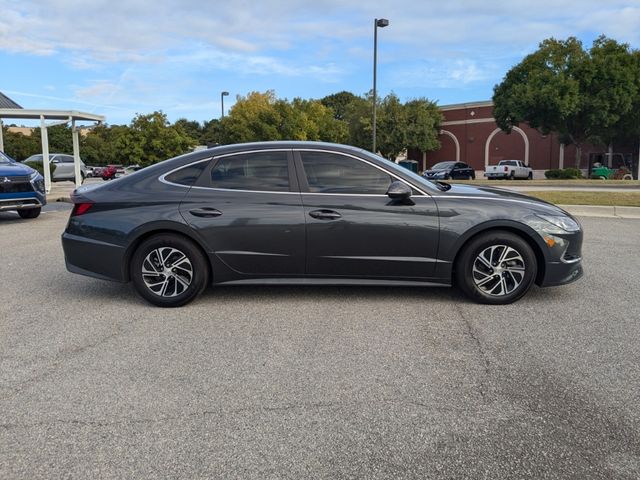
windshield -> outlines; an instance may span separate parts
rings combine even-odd
[[[436,164],[432,167],[432,170],[436,170],[447,169],[453,166],[455,162],[451,161],[447,161],[443,162],[440,162]]]
[[[503,165],[516,166],[518,165],[517,161],[513,160],[505,160],[499,162],[499,165]]]
[[[5,164],[3,165],[14,163],[15,161],[10,157],[2,152],[0,152],[0,164]]]

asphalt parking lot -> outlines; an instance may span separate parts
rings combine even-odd
[[[640,220],[585,218],[585,277],[578,283],[553,289],[535,289],[518,304],[500,307],[474,305],[450,289],[387,288],[237,287],[210,289],[201,299],[179,310],[163,310],[146,305],[129,287],[66,273],[59,238],[68,216],[67,205],[52,205],[39,219],[26,221],[11,213],[0,213],[2,300],[0,304],[0,478],[580,478],[639,478],[640,466]]]

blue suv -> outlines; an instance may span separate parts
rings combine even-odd
[[[23,218],[34,218],[38,217],[41,211],[41,207],[46,204],[46,199],[44,183],[44,179],[40,173],[30,167],[19,163],[0,151],[0,211],[8,211],[15,210]]]

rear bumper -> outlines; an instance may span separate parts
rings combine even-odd
[[[125,248],[120,246],[107,243],[92,239],[71,234],[64,232],[61,239],[65,258],[66,269],[70,272],[101,279],[125,283],[127,280],[123,267],[125,254]]]

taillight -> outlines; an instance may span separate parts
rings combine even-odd
[[[506,172],[508,171],[508,167],[506,165],[504,168],[505,173]]]
[[[79,203],[75,204],[73,210],[71,214],[71,216],[78,216],[82,215],[86,213],[91,209],[94,204],[95,203],[87,202],[82,202],[84,203]]]

